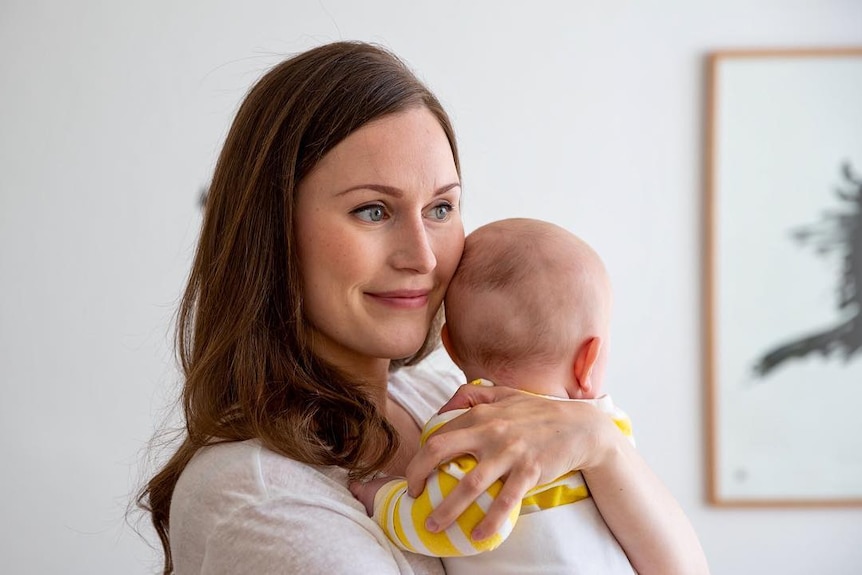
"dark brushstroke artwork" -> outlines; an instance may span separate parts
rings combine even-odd
[[[813,246],[818,257],[836,255],[841,261],[837,303],[839,322],[822,330],[779,345],[767,351],[756,362],[753,369],[755,377],[764,378],[779,366],[791,359],[800,359],[814,354],[829,357],[836,353],[846,363],[859,358],[862,347],[862,179],[855,175],[849,163],[844,163],[841,172],[846,184],[834,191],[841,204],[841,208],[824,213],[820,222],[793,231],[793,239],[804,246]]]

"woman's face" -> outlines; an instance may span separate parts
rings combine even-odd
[[[374,121],[356,131],[333,148],[298,185],[295,221],[302,282],[304,313],[311,326],[315,354],[347,370],[371,360],[401,358],[414,354],[421,346],[462,253],[464,233],[459,211],[460,183],[448,139],[435,116],[425,108],[416,108]]]

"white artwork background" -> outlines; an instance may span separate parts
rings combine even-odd
[[[841,268],[840,252],[819,258],[813,245],[802,246],[791,237],[791,230],[821,222],[825,211],[847,210],[850,206],[836,197],[834,188],[850,189],[839,170],[845,160],[862,176],[862,58],[802,58],[724,58],[719,63],[716,98],[716,176],[713,208],[716,216],[716,399],[717,484],[721,500],[818,499],[862,498],[862,353],[846,364],[837,353],[828,358],[816,354],[783,362],[764,378],[755,377],[751,368],[762,355],[782,344],[829,329],[842,320],[836,305]]]

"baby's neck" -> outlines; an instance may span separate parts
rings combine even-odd
[[[502,368],[492,369],[466,366],[464,371],[469,381],[480,378],[489,380],[497,386],[508,387],[532,393],[566,399],[593,399],[599,395],[598,390],[594,389],[588,394],[583,392],[574,377],[573,370],[568,366],[541,366],[529,365],[522,368]]]

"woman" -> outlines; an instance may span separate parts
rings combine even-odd
[[[471,452],[481,463],[430,518],[443,529],[494,479],[506,477],[504,489],[479,531],[491,531],[526,490],[576,467],[582,470],[612,530],[641,574],[707,572],[699,544],[681,510],[622,436],[592,409],[559,406],[503,388],[462,388],[447,407],[486,404],[455,421],[417,454],[419,426],[451,393],[451,381],[399,367],[419,363],[435,346],[441,300],[462,252],[464,233],[460,217],[460,173],[456,143],[449,119],[437,100],[396,57],[379,48],[362,43],[336,43],[310,50],[275,67],[252,88],[237,114],[216,167],[205,212],[202,233],[178,319],[178,349],[185,378],[183,401],[188,433],[178,451],[144,489],[139,503],[150,512],[165,551],[165,573],[443,573],[438,560],[397,551],[347,491],[348,480],[381,471],[407,475],[415,493],[435,464],[458,453]]]

